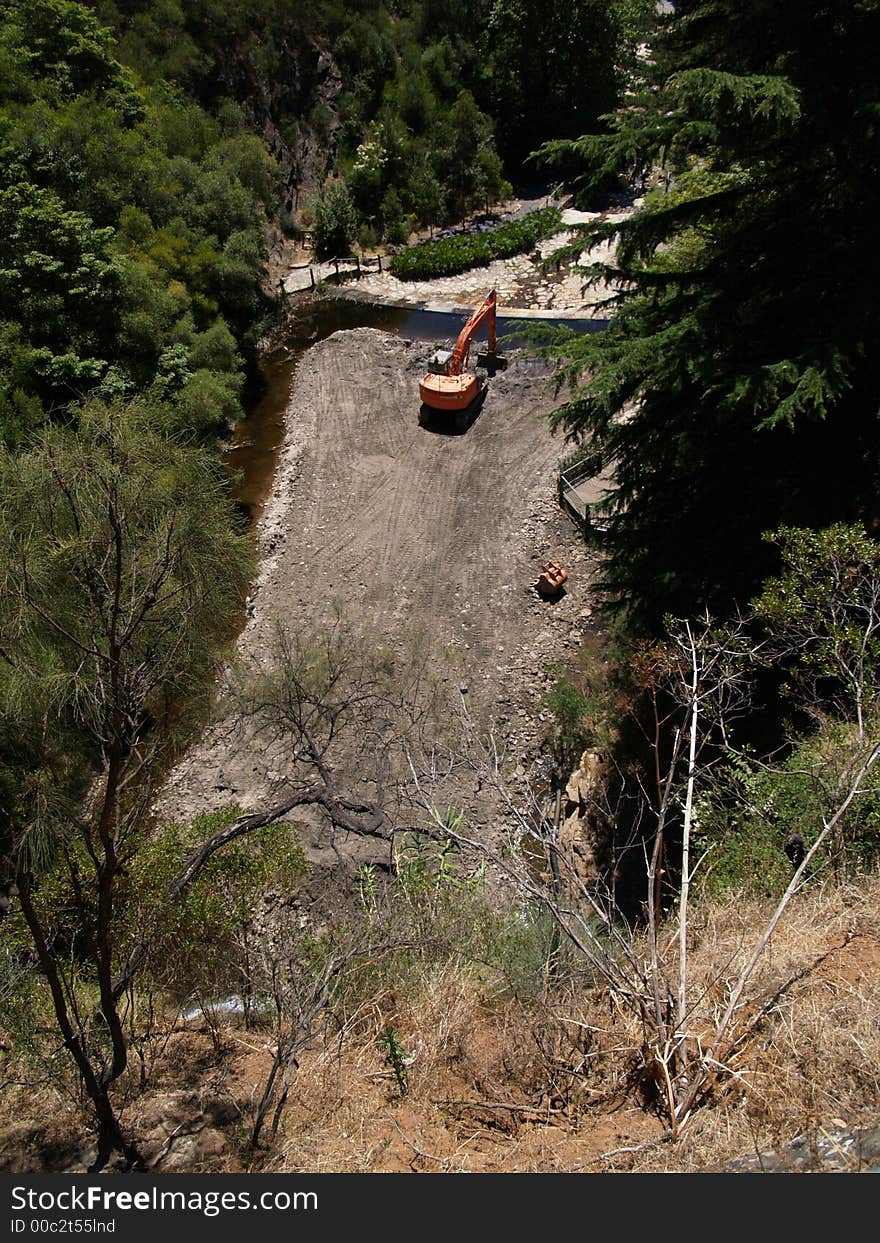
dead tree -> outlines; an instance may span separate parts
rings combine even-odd
[[[642,1069],[656,1083],[671,1137],[679,1133],[714,1079],[729,1074],[729,1065],[763,1012],[747,991],[754,972],[790,902],[806,882],[811,863],[832,837],[854,801],[867,787],[867,778],[880,756],[880,741],[859,740],[831,810],[821,815],[815,836],[764,928],[758,931],[743,964],[719,983],[728,1000],[718,1012],[704,1014],[689,977],[689,912],[691,884],[704,859],[692,859],[695,797],[701,782],[705,782],[729,738],[730,723],[748,708],[748,670],[761,655],[742,622],[720,632],[706,618],[698,625],[686,622],[663,651],[654,653],[652,676],[664,691],[663,727],[671,736],[662,751],[659,732],[656,742],[655,794],[637,777],[645,814],[655,826],[645,845],[647,893],[647,961],[639,937],[619,915],[610,885],[600,878],[584,878],[575,851],[559,842],[553,816],[529,793],[515,797],[505,779],[505,758],[494,736],[476,729],[462,700],[461,753],[483,783],[498,791],[501,832],[490,838],[472,833],[462,816],[438,805],[433,797],[433,755],[409,753],[412,785],[429,821],[427,832],[487,859],[517,892],[549,912],[560,932],[616,1002],[635,1019],[640,1030]],[[681,875],[674,907],[675,931],[664,939],[665,923],[655,901],[663,838],[672,817],[676,817],[681,838]],[[548,868],[542,875],[534,866],[536,848],[544,853]]]
[[[297,1054],[320,1035],[331,1018],[333,1002],[343,978],[357,951],[352,945],[346,949],[320,947],[315,943],[307,944],[304,938],[293,935],[288,930],[275,946],[264,946],[256,978],[257,989],[269,999],[272,1019],[272,1043],[267,1047],[273,1061],[256,1108],[250,1139],[251,1149],[258,1150],[266,1121],[271,1117],[269,1128],[270,1142],[275,1139],[288,1098],[294,1071],[298,1068]]]

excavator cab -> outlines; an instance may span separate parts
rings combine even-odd
[[[429,361],[428,368],[429,373],[437,375],[448,375],[450,365],[454,355],[453,350],[443,349],[437,349]]]

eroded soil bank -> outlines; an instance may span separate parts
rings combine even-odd
[[[366,327],[335,334],[311,348],[297,369],[284,419],[284,441],[272,488],[257,528],[262,559],[238,649],[247,660],[266,656],[279,621],[294,629],[316,629],[341,613],[387,648],[419,642],[436,677],[454,681],[497,726],[511,757],[513,781],[525,779],[523,763],[533,756],[549,717],[542,702],[548,682],[546,665],[581,643],[592,622],[590,559],[579,533],[556,506],[556,469],[564,444],[550,432],[547,415],[556,402],[545,364],[516,352],[493,379],[477,420],[462,435],[419,424],[418,382],[432,346]],[[241,739],[228,719],[215,724],[175,770],[158,808],[163,815],[188,816],[230,803],[257,810],[273,798],[277,785],[277,758]],[[388,847],[364,839],[331,840],[325,827],[315,819],[306,846],[313,863],[323,868],[374,861]],[[570,575],[566,593],[554,604],[541,601],[533,588],[543,560],[551,556],[565,563]]]

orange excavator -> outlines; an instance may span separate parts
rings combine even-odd
[[[467,321],[459,334],[453,351],[437,351],[431,363],[432,369],[423,376],[418,387],[423,404],[433,410],[456,412],[466,410],[479,394],[482,386],[476,374],[465,370],[472,341],[483,322],[487,324],[489,355],[494,355],[496,348],[496,292],[492,290]]]

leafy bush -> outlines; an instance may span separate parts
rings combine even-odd
[[[426,966],[455,962],[481,981],[493,997],[509,994],[533,997],[545,987],[549,954],[558,952],[552,923],[540,908],[530,903],[499,903],[481,866],[472,871],[458,853],[446,847],[426,846],[417,839],[403,838],[397,852],[395,877],[386,883],[369,867],[359,872],[360,911],[354,917],[360,936],[366,935],[365,954],[348,983],[350,1005],[355,1006],[367,998],[373,999],[389,988],[404,992],[424,977]]]
[[[401,280],[417,280],[457,274],[475,267],[486,266],[494,259],[505,258],[531,249],[541,239],[558,232],[562,224],[561,214],[558,208],[548,207],[530,213],[520,220],[507,222],[488,232],[435,239],[401,251],[391,261],[391,271]]]
[[[212,858],[194,884],[181,896],[173,896],[170,886],[190,848],[233,822],[241,812],[237,806],[231,805],[196,817],[190,824],[166,824],[152,839],[145,841],[131,864],[122,912],[121,940],[136,945],[147,930],[154,936],[140,973],[141,988],[166,990],[180,1001],[193,994],[202,996],[240,990],[247,981],[251,924],[255,904],[270,886],[287,893],[295,890],[308,869],[297,839],[295,826],[281,822],[230,844]]]
[[[544,703],[554,717],[554,748],[561,776],[573,767],[579,755],[588,745],[591,738],[590,721],[595,712],[595,705],[582,689],[569,680],[565,668],[557,666],[547,671],[555,676],[554,684],[544,698]]]
[[[803,740],[777,768],[744,756],[731,755],[699,803],[697,841],[701,851],[707,851],[703,882],[707,891],[715,896],[732,888],[763,896],[778,896],[784,890],[803,851],[809,849],[840,798],[840,791],[851,772],[855,733],[852,726],[826,719],[813,737]],[[856,800],[813,863],[814,872],[830,867],[838,877],[875,867],[880,851],[880,798],[873,785]]]
[[[315,204],[314,245],[315,257],[319,260],[339,258],[349,254],[358,228],[357,214],[346,186],[343,182],[337,181],[328,184]]]

